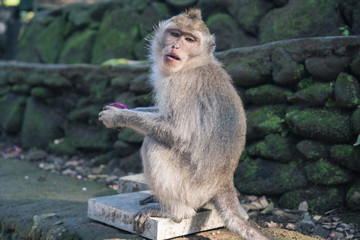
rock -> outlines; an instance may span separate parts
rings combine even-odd
[[[358,181],[353,184],[351,188],[347,191],[346,198],[347,205],[353,210],[356,211],[360,210],[360,181]]]
[[[274,7],[274,4],[269,1],[263,0],[257,0],[251,1],[242,0],[238,1],[226,1],[226,7],[229,12],[235,19],[240,26],[247,32],[255,36],[258,32],[258,26],[261,19],[268,11]]]
[[[182,1],[176,0],[166,0],[166,2],[169,6],[173,7],[176,11],[182,11],[187,8],[194,5],[197,1],[195,0],[180,0]]]
[[[119,155],[120,156],[127,156],[133,153],[137,150],[137,147],[131,145],[120,140],[118,140],[114,143],[113,147]]]
[[[333,161],[338,164],[345,167],[355,171],[360,172],[360,149],[351,145],[343,145],[345,144],[339,145],[335,145],[330,148],[330,156]]]
[[[63,134],[61,130],[63,127],[64,121],[61,115],[52,109],[38,102],[30,96],[27,100],[25,112],[21,130],[21,143],[24,148],[37,147],[42,147],[46,146],[55,139],[60,138]]]
[[[315,227],[314,225],[313,232],[311,232],[315,235],[319,236],[326,239],[327,238],[329,237],[330,233],[330,231],[325,229],[320,225],[316,225]]]
[[[24,97],[20,96],[11,93],[5,95],[0,98],[0,109],[2,109],[2,114],[0,114],[0,125],[1,129],[8,133],[17,133],[21,131],[22,122],[23,120],[23,116],[25,108],[25,104],[26,100]]]
[[[359,82],[356,78],[349,74],[345,73],[341,72],[343,73],[340,73],[336,81],[335,86],[335,97],[337,106],[347,108],[354,108],[359,105],[360,105],[360,86]]]
[[[255,159],[245,158],[239,165],[235,173],[235,184],[241,193],[248,194],[254,194],[258,195],[265,194],[280,194],[290,190],[298,188],[306,185],[307,181],[305,177],[298,167],[296,163],[292,162],[288,164],[274,162],[261,159]]]
[[[351,117],[352,124],[355,134],[360,135],[360,108],[355,109],[352,115],[352,119]]]
[[[298,221],[299,220],[299,216],[295,214],[287,213],[281,210],[275,210],[271,212],[274,217],[274,220],[277,222],[289,222],[294,223]]]
[[[298,210],[305,212],[308,212],[308,205],[307,201],[302,201],[299,205]]]
[[[87,29],[83,31],[78,31],[74,33],[74,34],[67,38],[61,51],[60,56],[58,62],[61,63],[87,63],[91,61],[91,52],[96,36],[97,32],[92,29]]]
[[[315,223],[313,221],[309,220],[302,220],[300,224],[300,228],[304,231],[308,233],[312,233],[315,227]]]
[[[251,103],[259,105],[271,104],[286,103],[287,103],[287,97],[291,95],[292,91],[288,89],[269,84],[266,84],[259,87],[251,88],[247,89],[245,93],[246,100]]]
[[[279,200],[279,206],[290,209],[295,209],[298,207],[299,203],[305,200],[308,202],[309,208],[309,213],[323,213],[327,211],[332,209],[337,208],[344,203],[343,195],[344,197],[344,192],[341,187],[335,188],[337,187],[321,187],[317,186],[315,187],[311,187],[307,189],[299,189],[287,192],[282,195]]]
[[[69,87],[71,86],[71,82],[67,79],[59,75],[54,75],[56,76],[51,76],[43,79],[43,84],[48,87],[53,88],[64,88]]]
[[[273,74],[272,72],[273,80],[277,83],[283,85],[295,84],[296,83],[305,76],[305,70],[304,65],[296,62],[291,58],[290,54],[286,52],[283,48],[277,48],[273,50],[271,57],[272,58]]]
[[[334,91],[331,83],[314,83],[314,84],[306,88],[302,89],[298,91],[293,95],[288,97],[288,101],[292,103],[305,105],[310,106],[324,106],[327,101],[332,97]]]
[[[306,59],[305,64],[306,69],[307,69],[312,76],[320,80],[329,82],[337,79],[338,75],[342,72],[346,70],[349,63],[349,58],[345,57],[332,56],[328,56],[326,57],[313,57]]]
[[[47,152],[43,151],[44,150],[31,149],[26,155],[26,159],[30,161],[38,161],[43,159],[47,157]]]
[[[301,140],[296,146],[297,150],[307,159],[313,161],[315,161],[321,159],[327,159],[329,155],[327,148],[327,145],[324,144],[320,142],[313,140]]]
[[[111,11],[108,11],[101,23],[93,48],[92,54],[92,58],[91,62],[97,64],[101,63],[109,59],[114,58],[121,58],[134,59],[134,54],[133,50],[135,43],[139,40],[139,28],[137,27],[140,20],[138,14],[134,11],[129,11],[128,9],[116,8]],[[132,24],[128,24],[128,19],[131,19]]]
[[[149,81],[148,82],[149,74],[147,73],[143,73],[136,77],[132,80],[130,82],[130,86],[129,88],[132,92],[139,93],[137,94],[142,93],[142,94],[147,93],[147,94],[151,92],[151,87]]]
[[[295,153],[295,147],[293,139],[283,137],[278,134],[271,134],[267,135],[263,141],[260,141],[248,147],[248,154],[251,156],[261,157],[277,161],[286,163],[292,161],[294,157]]]
[[[47,88],[43,87],[35,87],[31,89],[31,96],[38,100],[45,100],[53,96],[53,95],[52,91]]]
[[[111,80],[111,87],[113,87],[117,89],[117,90],[122,92],[127,90],[129,88],[131,80],[129,77],[121,75],[116,77]]]
[[[353,132],[351,128],[351,124],[350,117],[346,114],[335,112],[329,110],[313,109],[308,109],[304,110],[294,110],[287,113],[285,117],[286,122],[292,131],[297,134],[301,136],[318,140],[326,142],[343,143],[347,142],[351,140],[353,136]]]
[[[244,33],[242,29],[240,29],[234,19],[229,16],[228,14],[224,13],[217,13],[212,15],[206,20],[206,24],[208,27],[211,33],[215,33],[216,37],[216,50],[219,51],[238,47],[243,46],[255,45],[257,43],[256,39],[248,36]],[[233,39],[237,39],[237,41],[233,41]]]
[[[305,167],[305,170],[308,180],[314,183],[326,185],[335,185],[340,184],[347,183],[353,180],[355,176],[349,171],[327,161],[321,159],[320,161],[308,163]]]
[[[247,121],[247,136],[249,140],[260,138],[272,133],[280,133],[287,128],[286,127],[284,119],[284,115],[286,107],[285,105],[267,105],[269,106],[264,106],[257,108],[251,108],[246,111]]]
[[[318,1],[301,1],[291,0],[283,7],[273,9],[261,19],[259,26],[259,35],[260,43],[270,42],[278,40],[294,38],[299,38],[319,36],[335,36],[342,35],[338,27],[345,25],[341,17],[334,6],[339,2],[336,0],[331,0],[325,4]],[[301,16],[303,20],[301,21],[290,21],[287,19],[293,19],[296,16]]]
[[[360,77],[360,54],[358,54],[358,56],[351,62],[350,66],[353,73],[358,77]]]

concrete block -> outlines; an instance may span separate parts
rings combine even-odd
[[[118,192],[121,193],[125,193],[136,192],[140,191],[149,190],[149,187],[148,187],[143,174],[142,173],[140,174],[136,174],[122,177],[119,179]]]
[[[151,195],[151,191],[142,191],[140,192],[128,193],[89,199],[88,204],[88,217],[101,222],[129,232],[135,233],[133,230],[133,217],[143,206],[138,203],[142,200]],[[145,224],[145,230],[141,236],[151,239],[158,240],[172,238],[198,232],[225,226],[223,222],[211,205],[207,205],[197,213],[197,215],[192,218],[183,220],[179,223],[175,223],[171,219],[165,218],[152,217],[148,219]]]

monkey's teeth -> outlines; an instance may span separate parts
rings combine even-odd
[[[174,55],[168,55],[166,56],[176,60],[180,60],[180,58]]]

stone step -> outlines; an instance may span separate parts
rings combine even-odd
[[[151,195],[151,191],[141,191],[139,192],[127,193],[110,196],[101,197],[89,199],[88,204],[88,217],[90,218],[126,231],[133,233],[133,217],[143,206],[138,203],[142,200]],[[211,205],[208,205],[202,209],[192,218],[183,220],[179,223],[175,223],[171,219],[152,217],[146,221],[145,229],[141,236],[151,239],[158,240],[171,238],[222,227],[225,225]]]
[[[140,191],[149,190],[143,174],[141,173],[139,174],[130,175],[122,177],[119,179],[118,192],[121,193],[125,193],[136,192]]]

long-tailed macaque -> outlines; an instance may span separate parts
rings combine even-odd
[[[150,57],[152,64],[151,82],[155,93],[155,108],[147,110],[143,108],[130,110],[107,106],[99,115],[99,119],[109,128],[129,127],[145,136],[141,151],[145,178],[159,203],[149,203],[134,217],[134,229],[140,234],[144,229],[144,224],[147,218],[153,216],[170,218],[177,222],[193,216],[197,210],[209,202],[213,203],[228,228],[245,239],[264,240],[268,238],[248,223],[246,214],[241,214],[241,207],[239,203],[233,181],[233,176],[245,144],[246,122],[244,111],[241,100],[231,83],[231,79],[213,55],[215,47],[214,37],[202,20],[200,10],[192,9],[160,23],[151,42],[150,51]]]

